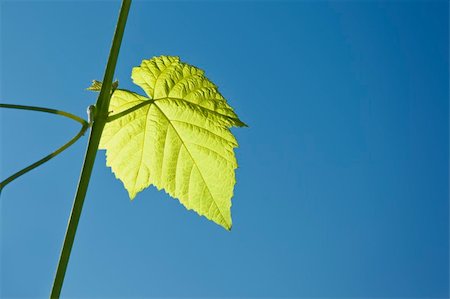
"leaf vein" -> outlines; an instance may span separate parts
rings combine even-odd
[[[215,200],[212,193],[207,184],[205,179],[204,178],[202,173],[191,153],[185,144],[185,143],[176,129],[170,121],[170,120],[161,108],[155,103],[155,107],[157,107],[165,117],[173,128],[175,132],[178,136],[181,141],[182,144],[191,158],[199,173],[202,180],[207,188],[209,194],[210,194],[212,201],[216,206],[218,210],[223,221],[228,225],[227,221]]]

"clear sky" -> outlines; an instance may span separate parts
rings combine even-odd
[[[130,80],[131,69],[143,60],[160,54],[181,56],[182,60],[206,70],[207,76],[213,81],[249,128],[233,129],[241,146],[235,151],[239,164],[232,210],[233,230],[229,232],[184,207],[153,186],[130,201],[124,188],[105,165],[104,151],[98,154],[65,281],[62,296],[71,298],[148,297],[401,297],[446,298],[449,293],[449,157],[449,58],[448,1],[240,1],[224,2],[202,1],[165,2],[137,1],[132,5],[115,75],[121,87],[141,92]],[[102,79],[120,3],[116,1],[75,2],[1,1],[1,86],[0,101],[61,109],[85,117],[86,106],[94,103],[96,95],[85,90],[92,79]],[[0,297],[48,297],[51,287],[87,141],[86,136],[68,151],[6,187],[1,196],[1,264]],[[31,112],[1,110],[1,179],[56,149],[78,131],[78,125],[61,117]]]

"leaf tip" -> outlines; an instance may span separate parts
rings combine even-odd
[[[136,192],[128,191],[128,196],[129,194],[130,201],[133,201],[136,196],[137,193]]]
[[[231,218],[229,219],[222,219],[225,221],[220,223],[213,220],[213,222],[215,222],[225,229],[225,230],[230,231],[232,230],[232,225],[233,227],[232,223]],[[212,220],[211,218],[210,220]]]

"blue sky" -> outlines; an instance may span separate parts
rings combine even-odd
[[[183,207],[164,193],[149,187],[131,203],[124,188],[105,165],[104,151],[98,154],[63,289],[62,296],[71,298],[114,297],[342,297],[397,297],[446,298],[449,293],[449,180],[448,1],[239,1],[227,2],[197,1],[169,2],[137,1],[132,5],[115,75],[121,87],[141,92],[130,80],[131,69],[143,59],[163,54],[180,56],[183,60],[204,70],[249,128],[233,130],[241,146],[235,151],[239,164],[232,210],[234,228],[230,233]],[[94,103],[96,94],[84,91],[92,79],[102,79],[120,3],[116,1],[77,2],[1,1],[1,56],[0,102],[59,108],[84,117],[87,106]],[[7,186],[1,196],[1,258],[0,297],[47,297],[51,287],[87,141],[86,136],[65,153]],[[1,179],[57,148],[79,130],[77,124],[56,116],[30,112],[1,110]]]

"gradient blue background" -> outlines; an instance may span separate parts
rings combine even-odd
[[[180,55],[182,59],[203,69],[250,128],[233,130],[241,146],[236,152],[239,164],[232,210],[234,226],[231,233],[187,210],[164,193],[149,187],[131,203],[122,185],[105,165],[104,151],[98,154],[62,293],[65,298],[99,297],[401,297],[446,298],[449,293],[449,180],[448,1],[262,2],[135,2],[132,6],[115,75],[122,87],[141,92],[130,80],[131,67],[155,55]],[[1,1],[1,102],[26,104],[62,109],[85,117],[86,106],[95,102],[96,95],[85,90],[92,79],[102,79],[120,3],[116,2],[29,2]],[[62,155],[6,187],[1,197],[1,297],[45,297],[49,294],[84,153],[86,137]],[[2,179],[53,150],[77,132],[79,125],[60,117],[30,112],[1,110],[1,175]]]

